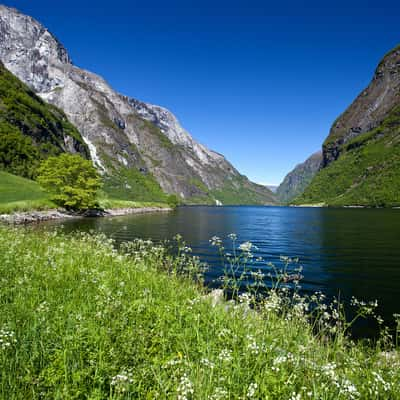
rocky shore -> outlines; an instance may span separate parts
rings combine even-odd
[[[120,216],[132,214],[159,212],[167,212],[172,211],[172,208],[152,207],[142,207],[140,208],[128,208],[108,209],[103,211],[95,210],[87,212],[83,214],[73,213],[62,210],[31,211],[27,212],[18,212],[10,214],[0,214],[0,223],[16,225],[36,223],[52,220],[76,218],[93,217],[105,217]]]

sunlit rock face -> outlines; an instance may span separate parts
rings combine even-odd
[[[385,118],[392,111],[393,107],[400,104],[400,45],[387,54],[382,60],[376,69],[372,81],[368,86],[336,120],[332,126],[330,132],[323,145],[323,166],[325,167],[338,158],[342,151],[342,146],[362,133],[370,131],[382,123]]]
[[[111,177],[124,171],[136,171],[158,182],[164,192],[177,195],[185,201],[215,202],[215,192],[230,199],[237,198],[237,201],[228,201],[228,203],[249,203],[266,204],[275,202],[275,198],[269,190],[253,183],[243,176],[221,155],[208,149],[194,140],[190,134],[182,127],[174,115],[165,108],[145,103],[120,94],[113,90],[104,79],[97,75],[74,66],[65,48],[48,30],[37,21],[11,8],[0,6],[0,59],[8,69],[29,86],[43,99],[63,109],[70,120],[79,130],[90,151],[93,162],[104,175]],[[128,179],[124,184],[128,191],[130,185]]]

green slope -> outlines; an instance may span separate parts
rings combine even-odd
[[[359,136],[342,146],[340,157],[318,173],[303,194],[295,200],[294,204],[324,203],[333,206],[357,205],[362,206],[383,206],[387,207],[400,205],[400,106],[396,106],[380,126]]]
[[[79,132],[68,120],[64,113],[54,106],[48,104],[34,94],[32,90],[6,69],[0,61],[0,169],[6,170],[12,173],[30,178],[35,176],[35,171],[41,159],[67,151],[78,152],[83,156],[89,158],[89,152]]]
[[[0,170],[0,213],[6,213],[14,211],[49,208],[54,206],[49,199],[48,195],[45,193],[37,183],[31,180],[16,176]]]

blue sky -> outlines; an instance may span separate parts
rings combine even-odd
[[[122,0],[104,1],[4,0],[4,4],[15,7],[39,20],[66,46],[75,64],[102,75],[113,87],[122,93],[142,100],[167,107],[177,115],[183,125],[198,141],[223,154],[243,173],[256,182],[279,183],[286,173],[320,147],[333,121],[369,82],[377,64],[385,53],[400,42],[400,2],[336,1],[326,6],[324,1],[203,1],[151,1]]]

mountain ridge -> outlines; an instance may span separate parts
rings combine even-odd
[[[400,205],[400,46],[397,46],[386,54],[379,63],[368,87],[362,91],[345,111],[336,119],[323,145],[323,158],[322,167],[302,194],[294,200],[294,204],[322,203],[333,206],[351,206],[391,207]]]
[[[62,109],[73,124],[77,127],[90,151],[92,160],[104,176],[106,190],[131,198],[146,185],[169,194],[177,194],[184,203],[196,202],[212,204],[221,201],[225,204],[273,204],[277,201],[269,190],[250,181],[242,175],[220,154],[210,150],[193,139],[171,112],[162,107],[149,104],[115,92],[102,77],[73,65],[66,49],[44,26],[34,19],[6,6],[0,6],[0,58],[8,69],[29,86],[44,100]]]

